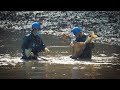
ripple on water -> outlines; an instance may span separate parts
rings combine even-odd
[[[97,64],[95,65],[99,64],[97,65],[102,64],[113,64],[113,63],[114,62],[115,62],[116,58],[117,60],[118,58],[114,56],[108,56],[110,57],[103,55],[105,56],[93,56],[91,60],[92,61],[86,60],[75,60],[70,58],[70,56],[65,56],[59,55],[53,56],[47,55],[49,56],[42,56],[42,58],[38,58],[40,59],[36,62],[40,63],[44,63],[55,64],[87,64],[85,65],[92,64]],[[16,65],[18,63],[23,63],[23,61],[19,58],[21,57],[11,57],[7,54],[6,54],[3,56],[0,55],[0,59],[1,57],[0,62],[1,62],[0,65],[9,65],[7,64]],[[45,60],[41,59],[43,58],[47,60]],[[115,64],[120,64],[116,62],[117,63],[114,63]]]
[[[45,56],[44,58],[48,59],[47,63],[51,63],[62,64],[112,64],[113,63],[115,59],[116,59],[118,58],[113,56],[107,57],[108,56],[104,57],[102,57],[98,56],[100,57],[96,56],[93,56],[91,61],[83,60],[84,61],[80,60],[82,61],[78,60],[75,60],[70,58],[70,56],[63,56],[59,57],[61,56],[57,57],[59,56],[51,57],[53,56],[46,58]],[[43,60],[43,62],[44,62],[44,61]]]

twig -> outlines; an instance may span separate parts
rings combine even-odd
[[[39,58],[44,59],[42,60],[48,61],[48,60],[39,56]]]

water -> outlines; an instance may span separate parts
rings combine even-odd
[[[42,53],[40,54],[42,58],[47,59],[45,60],[39,58],[39,60],[25,61],[23,61],[20,59],[21,55],[21,51],[20,47],[22,39],[22,38],[25,34],[25,32],[21,32],[15,31],[16,32],[6,31],[0,31],[3,33],[0,33],[0,79],[120,79],[120,46],[109,45],[101,44],[95,44],[96,47],[93,50],[93,55],[91,60],[74,60],[70,58],[71,52],[69,47],[49,47],[49,48],[51,52],[49,53]],[[55,45],[56,46],[63,46],[68,45],[59,37],[48,35],[49,36],[42,35],[43,40],[46,45],[51,46]]]

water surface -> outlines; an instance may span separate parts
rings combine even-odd
[[[120,79],[120,46],[111,45],[103,44],[95,44],[95,48],[93,50],[93,55],[91,60],[75,60],[70,58],[71,52],[70,48],[68,47],[53,47],[49,48],[51,52],[49,53],[41,53],[40,56],[46,60],[39,58],[39,60],[25,61],[23,61],[19,58],[21,58],[21,44],[23,36],[27,33],[23,32],[14,31],[16,32],[14,32],[6,31],[1,33],[0,34],[0,79]],[[41,35],[42,38],[44,42],[47,46],[64,46],[69,44],[67,42],[67,44],[59,37],[52,35]]]

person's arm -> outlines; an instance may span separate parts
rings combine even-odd
[[[32,49],[30,47],[30,41],[28,36],[26,36],[23,38],[22,47],[23,52],[28,58],[31,54]]]
[[[70,47],[74,47],[72,46],[77,42],[76,39],[77,38],[73,39],[72,39],[70,43]]]
[[[46,47],[41,38],[41,42],[40,46],[42,51],[45,51],[45,47]]]
[[[29,47],[29,38],[25,36],[23,39],[22,45],[22,49],[28,49]]]
[[[40,46],[42,51],[47,52],[51,51],[44,45],[44,44],[41,38],[41,45]]]

